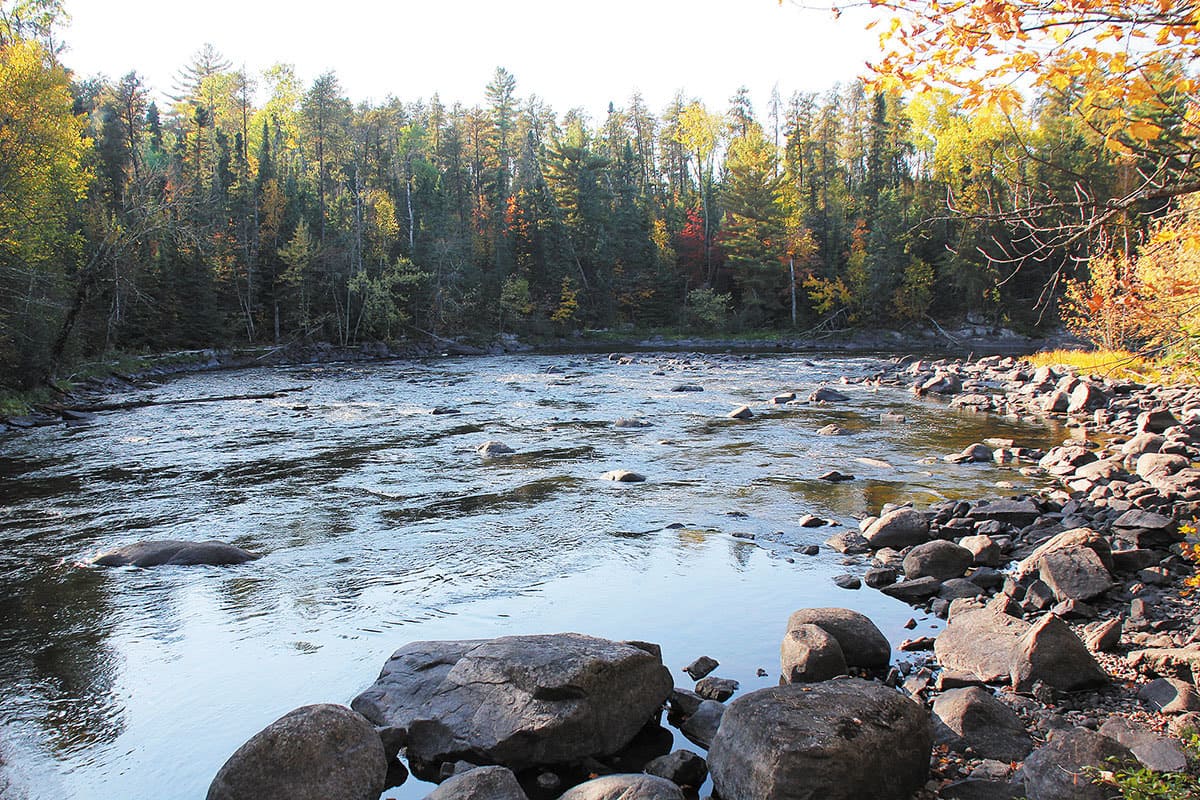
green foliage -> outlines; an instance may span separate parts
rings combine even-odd
[[[707,332],[718,331],[724,328],[728,322],[732,298],[729,294],[719,294],[708,288],[701,288],[690,291],[687,296],[687,318],[688,324]]]
[[[1196,777],[1200,764],[1200,735],[1193,731],[1183,739],[1189,762],[1189,772],[1169,773],[1156,772],[1140,766],[1130,766],[1111,759],[1112,770],[1092,770],[1093,782],[1114,786],[1119,792],[1122,800],[1192,800],[1200,795],[1200,777]]]

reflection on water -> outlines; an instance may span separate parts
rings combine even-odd
[[[1043,448],[1064,434],[957,411],[895,391],[845,387],[847,404],[768,406],[766,400],[786,390],[804,397],[820,383],[878,372],[874,359],[807,361],[795,357],[645,356],[632,363],[548,356],[343,367],[298,367],[192,376],[127,397],[179,398],[250,393],[304,384],[310,389],[278,400],[149,407],[104,415],[91,425],[23,431],[0,444],[0,794],[33,798],[199,798],[222,761],[247,737],[294,706],[315,702],[346,702],[373,680],[389,652],[408,641],[568,630],[660,642],[672,667],[708,652],[748,690],[771,684],[781,629],[790,611],[806,605],[846,605],[870,614],[897,643],[912,609],[874,592],[836,590],[829,579],[844,569],[839,555],[797,556],[796,549],[826,539],[830,529],[800,529],[797,519],[808,512],[846,524],[888,502],[993,494],[999,480],[1030,486],[1017,471],[984,465],[922,464],[992,435]],[[103,549],[147,538],[218,538],[261,552],[263,559],[234,568],[89,569],[76,564]],[[486,440],[501,440],[517,452],[484,460],[473,449]],[[598,479],[612,468],[647,474],[645,484],[622,484]],[[387,793],[400,800],[425,796],[429,787],[414,783]],[[727,411],[748,401],[756,408],[751,421],[726,420]],[[833,485],[817,478],[833,468],[858,478]],[[621,417],[641,417],[649,428],[614,429]],[[888,410],[905,414],[908,424],[878,422]],[[815,434],[830,422],[846,430],[840,437]],[[673,393],[672,385],[703,384],[704,392]],[[430,414],[439,405],[460,414]]]

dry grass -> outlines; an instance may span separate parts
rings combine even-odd
[[[1095,374],[1118,379],[1129,379],[1141,382],[1170,382],[1171,378],[1169,371],[1165,375],[1162,364],[1130,352],[1105,350],[1088,351],[1080,350],[1057,350],[1036,353],[1028,357],[1028,361],[1035,366],[1066,366],[1071,367],[1084,374]]]

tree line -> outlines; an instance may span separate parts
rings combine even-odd
[[[211,45],[194,54],[163,104],[136,71],[115,80],[75,75],[62,64],[47,20],[29,12],[54,3],[8,3],[0,19],[0,362],[7,385],[23,386],[47,379],[69,362],[107,352],[320,340],[344,344],[434,335],[488,339],[501,332],[548,337],[619,326],[717,331],[802,331],[819,325],[880,327],[968,318],[1026,328],[1055,319],[1056,278],[1094,250],[1097,240],[1082,237],[1050,252],[1009,224],[1000,211],[1083,187],[1113,195],[1137,165],[1071,110],[1077,89],[1070,80],[1044,92],[1029,108],[975,108],[951,92],[928,92],[910,99],[854,81],[820,93],[773,94],[760,109],[744,89],[718,110],[679,93],[665,110],[651,110],[637,92],[596,122],[576,108],[559,114],[497,67],[480,105],[445,104],[437,97],[355,104],[331,71],[306,85],[283,63],[255,76],[234,68]],[[1140,241],[1151,224],[1151,200],[1104,223],[1102,248]],[[1045,229],[1072,223],[1070,206],[1047,204],[1035,221]]]

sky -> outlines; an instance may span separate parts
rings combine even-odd
[[[196,4],[159,0],[65,0],[72,21],[62,34],[68,48],[61,60],[82,77],[103,74],[114,79],[134,69],[161,95],[169,93],[176,73],[204,43],[210,43],[236,66],[255,74],[277,62],[292,63],[304,84],[332,69],[351,100],[381,102],[390,95],[409,101],[438,93],[443,103],[479,104],[496,66],[505,66],[517,79],[517,96],[539,95],[559,114],[579,106],[595,120],[602,119],[610,101],[622,107],[637,88],[651,110],[662,111],[678,89],[721,113],[739,86],[749,87],[758,114],[763,117],[773,85],[785,99],[794,91],[823,90],[856,77],[877,51],[877,35],[864,30],[864,17],[852,11],[835,20],[828,10],[808,10],[775,0],[506,0],[335,0],[205,0]]]

